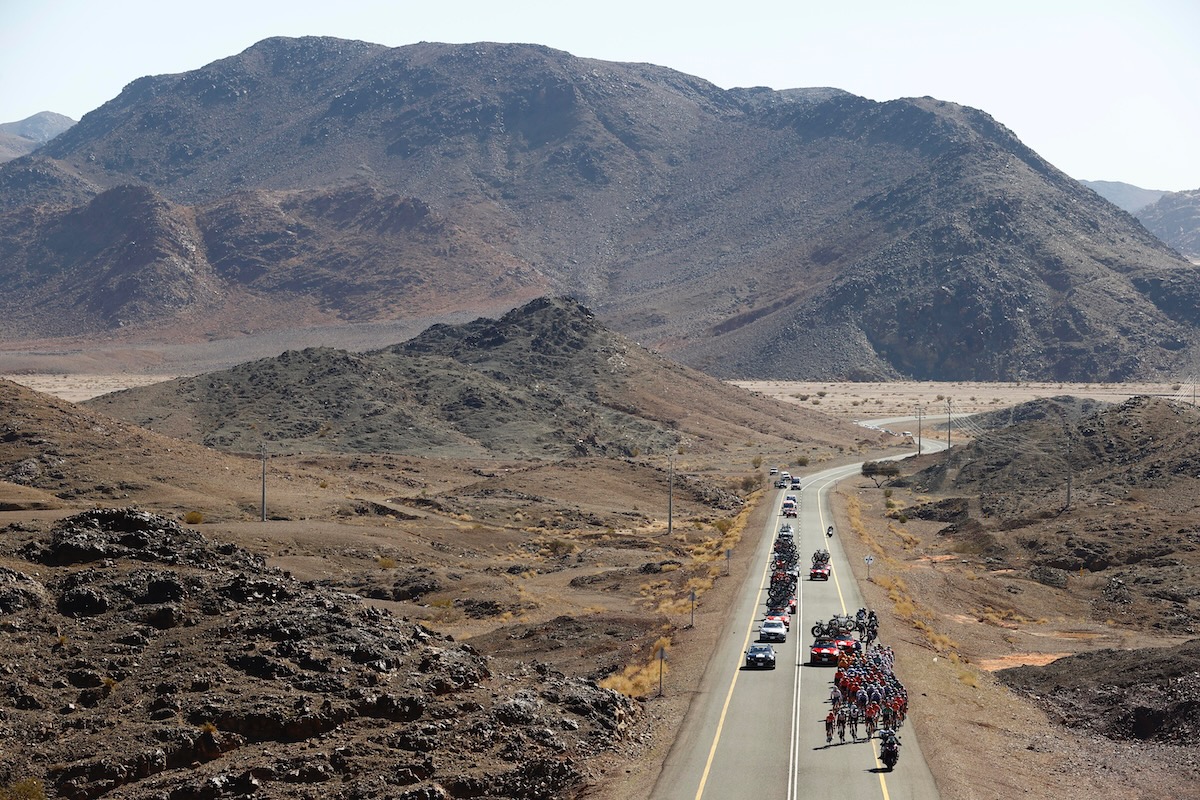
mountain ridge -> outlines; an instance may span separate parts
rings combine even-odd
[[[165,249],[160,261],[182,260],[195,276],[213,275],[214,308],[196,286],[172,287],[156,262],[164,299],[158,311],[137,303],[82,324],[59,314],[54,335],[97,333],[150,317],[149,329],[183,313],[219,320],[222,295],[292,303],[298,317],[317,324],[371,323],[388,317],[378,304],[346,301],[394,291],[410,315],[462,306],[515,307],[540,294],[570,294],[639,341],[722,377],[1121,380],[1185,370],[1196,346],[1195,270],[1128,216],[1055,169],[984,112],[924,97],[878,103],[837,90],[727,90],[663,67],[595,61],[535,45],[415,45],[399,48],[313,37],[268,40],[188,74],[141,78],[37,154],[0,168],[0,236],[11,281],[26,289],[9,298],[10,340],[47,335],[32,312],[55,293],[64,307],[86,307],[91,298],[40,277],[63,266],[22,274],[19,268],[47,251],[46,234],[72,209],[124,183],[142,184],[200,227]],[[377,248],[336,225],[313,226],[310,215],[270,211],[263,197],[276,193],[356,193],[374,203],[409,203],[480,244],[465,251],[443,242],[404,275],[405,253],[394,251],[359,274],[346,266],[370,261]],[[455,268],[471,275],[413,295],[411,289]],[[311,232],[309,248],[288,249],[288,238]],[[92,254],[74,267],[93,273],[104,254]],[[221,336],[225,326],[212,325],[202,335]]]

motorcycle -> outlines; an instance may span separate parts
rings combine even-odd
[[[888,772],[892,771],[898,762],[899,754],[899,742],[893,738],[885,741],[881,744],[880,753],[881,760]]]

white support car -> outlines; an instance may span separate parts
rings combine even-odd
[[[774,619],[768,619],[763,621],[759,628],[758,635],[759,642],[786,642],[788,632],[786,625],[782,621]]]

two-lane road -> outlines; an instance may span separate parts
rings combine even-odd
[[[811,625],[836,613],[854,612],[863,604],[836,534],[830,539],[824,535],[830,521],[826,493],[835,482],[860,471],[861,465],[847,465],[805,477],[796,537],[800,555],[799,603],[786,644],[777,644],[778,665],[775,670],[745,670],[743,653],[755,639],[769,584],[770,554],[775,535],[784,520],[778,509],[787,491],[778,489],[773,513],[756,552],[757,570],[731,610],[732,620],[715,651],[680,734],[668,756],[652,797],[684,800],[767,797],[793,799],[818,791],[847,799],[938,798],[938,793],[909,726],[901,730],[901,761],[893,773],[884,773],[879,762],[877,741],[862,741],[825,744],[824,727],[833,668],[807,666]],[[829,582],[805,581],[812,551],[824,547],[831,551],[833,571]]]

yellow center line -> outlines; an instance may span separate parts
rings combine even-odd
[[[740,670],[735,668],[722,708],[711,747],[701,777],[697,791],[695,795],[695,800],[701,800],[715,758],[715,754],[719,743]],[[757,596],[756,598],[743,646],[743,651],[747,650],[754,628],[754,622],[758,615],[759,605]],[[771,565],[769,558],[763,569],[760,585],[765,578]]]

